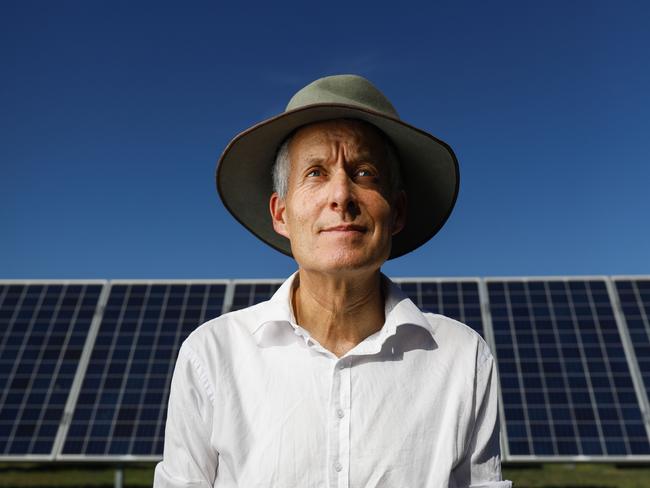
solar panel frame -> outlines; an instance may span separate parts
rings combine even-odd
[[[610,293],[617,315],[619,326],[628,358],[633,381],[642,410],[644,422],[648,436],[650,437],[650,365],[646,371],[642,366],[637,351],[639,336],[637,325],[631,326],[628,319],[632,320],[625,311],[622,295],[619,285],[626,282],[637,282],[634,290],[635,298],[635,304],[640,312],[642,325],[645,332],[645,348],[650,347],[650,314],[648,310],[650,306],[650,299],[645,303],[640,295],[638,282],[650,282],[650,275],[617,275],[610,278]],[[636,340],[631,339],[634,331]],[[645,361],[650,361],[648,356]]]
[[[11,286],[21,286],[25,287],[36,286],[58,286],[62,287],[57,305],[52,312],[52,316],[48,320],[52,321],[56,312],[57,318],[63,308],[63,290],[67,290],[71,286],[84,286],[83,300],[87,297],[88,286],[100,286],[98,300],[94,307],[93,315],[89,327],[89,333],[98,318],[98,305],[108,286],[108,280],[93,280],[71,279],[67,280],[45,279],[31,279],[25,280],[15,279],[0,280],[0,287]],[[73,377],[72,384],[69,391],[65,392],[66,400],[61,417],[56,428],[56,432],[53,437],[52,446],[48,454],[16,454],[0,455],[0,461],[6,462],[25,461],[52,461],[56,459],[57,445],[63,434],[62,430],[66,419],[66,407],[69,403],[72,387],[77,379],[83,375],[81,361],[89,345],[89,336],[87,335],[81,350],[81,355]],[[78,302],[75,308],[77,312],[72,315],[76,317],[83,306],[82,295],[78,295]],[[74,333],[71,322],[68,326],[67,336],[69,341]],[[8,334],[0,340],[2,349],[4,349],[4,343]],[[39,310],[45,299],[45,294],[42,298],[39,302]],[[30,329],[23,340],[28,341]],[[2,297],[6,296],[7,290],[5,288]],[[59,367],[64,366],[60,360]],[[47,389],[52,391],[52,385]],[[35,443],[36,438],[30,442]],[[50,332],[47,337],[52,337]],[[38,418],[43,416],[43,411]],[[32,378],[36,377],[33,372]],[[45,293],[45,288],[41,293]]]
[[[479,293],[481,301],[481,310],[483,318],[484,338],[488,344],[494,359],[495,366],[497,367],[497,378],[498,376],[498,359],[496,355],[496,345],[489,302],[489,297],[486,280],[482,278],[479,281]],[[509,452],[507,433],[507,429],[505,421],[505,412],[502,391],[500,381],[498,381],[497,395],[498,401],[498,411],[500,426],[500,446],[501,458],[504,462],[508,460]]]
[[[203,279],[189,280],[177,279],[133,280],[112,280],[108,282],[107,304],[113,287],[122,286],[145,286],[150,287],[159,285],[166,286],[188,286],[185,296],[185,300],[189,297],[191,285],[201,285],[224,286],[224,297],[221,303],[221,315],[223,314],[225,299],[229,289],[232,285],[232,280],[220,279]],[[152,454],[147,455],[133,454],[73,454],[64,452],[69,435],[69,430],[61,443],[60,448],[56,455],[56,460],[71,462],[83,461],[92,462],[156,462],[162,459],[162,455]],[[175,363],[175,358],[168,364],[167,383],[164,395],[164,401],[158,415],[158,420],[162,418],[163,432],[167,408],[167,403],[169,392],[169,384]],[[65,427],[69,429],[72,423],[73,415],[79,400],[78,395],[69,418],[70,424]],[[111,431],[116,427],[117,410],[120,405],[115,403],[115,410],[114,419],[110,427]],[[183,324],[179,321],[176,330],[176,335],[182,332]],[[100,327],[105,315],[106,307],[101,312]],[[124,383],[118,394],[123,394],[126,388]],[[213,317],[206,317],[197,326]],[[134,433],[132,444],[137,441],[137,437]],[[94,344],[90,353],[91,357],[96,344]],[[126,301],[121,307],[127,308]],[[88,433],[93,424],[91,423],[88,429]],[[112,437],[109,437],[107,442],[111,442]],[[87,434],[87,439],[90,440],[90,434]],[[78,392],[81,393],[83,384]],[[123,381],[127,380],[125,375]]]
[[[500,413],[502,448],[502,460],[512,463],[543,462],[596,462],[647,463],[650,459],[650,454],[634,455],[530,455],[512,454],[510,450],[505,411],[505,405],[502,399],[500,407]],[[585,276],[534,276],[492,277],[482,278],[485,284],[488,304],[485,313],[489,316],[488,321],[490,332],[494,334],[491,306],[493,302],[490,298],[487,288],[490,283],[521,282],[560,282],[565,283],[576,282],[601,281],[605,284],[610,305],[613,313],[621,343],[624,345],[625,327],[621,324],[620,315],[617,311],[612,293],[611,281],[610,277],[601,275],[589,275]],[[496,337],[493,337],[494,342],[490,345],[499,367],[499,349],[496,344]],[[629,368],[630,360],[627,348],[623,347],[625,358]],[[499,393],[503,397],[503,389],[500,375]],[[637,404],[641,410],[642,405],[639,401],[638,390],[634,388],[637,395]],[[646,432],[649,442],[650,435]],[[578,443],[579,436],[576,437]],[[585,374],[589,374],[588,370]]]

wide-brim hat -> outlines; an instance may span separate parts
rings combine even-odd
[[[407,196],[406,223],[402,231],[393,236],[390,259],[403,255],[421,246],[437,233],[449,217],[457,198],[459,186],[459,171],[457,159],[449,145],[424,131],[410,125],[401,120],[389,100],[369,81],[357,75],[337,75],[319,79],[304,87],[292,97],[283,113],[263,121],[237,135],[226,147],[217,164],[216,181],[218,192],[226,208],[242,225],[263,241],[278,251],[291,256],[290,241],[274,231],[269,208],[269,200],[272,193],[272,167],[279,147],[286,138],[299,127],[316,122],[334,119],[359,119],[374,125],[392,141],[399,159],[402,183]]]

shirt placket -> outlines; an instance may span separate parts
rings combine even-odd
[[[349,488],[350,450],[350,388],[351,364],[349,359],[340,359],[334,366],[332,388],[330,396],[329,414],[330,418],[328,468],[330,475],[329,488]]]

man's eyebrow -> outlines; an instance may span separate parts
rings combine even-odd
[[[379,165],[383,162],[380,156],[370,151],[364,151],[353,155],[348,161],[349,163],[353,164],[364,163],[371,164],[375,166]]]
[[[367,163],[376,165],[379,163],[378,156],[371,151],[364,151],[355,154],[350,157],[346,162],[350,164]],[[300,160],[300,164],[305,165],[322,164],[326,162],[327,158],[320,156],[309,156],[305,158]]]

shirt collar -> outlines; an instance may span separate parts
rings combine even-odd
[[[294,272],[281,286],[275,293],[270,300],[264,303],[256,320],[252,324],[252,333],[259,346],[269,346],[286,344],[287,340],[292,335],[286,333],[291,331],[287,326],[293,328],[293,333],[301,337],[308,345],[311,340],[310,333],[296,323],[291,304],[291,291],[298,272]],[[395,335],[399,326],[407,324],[419,326],[434,334],[434,328],[419,309],[398,286],[382,273],[382,279],[385,295],[385,322],[381,329],[363,341],[352,350],[356,354],[368,354],[378,351],[383,343],[390,337]]]

